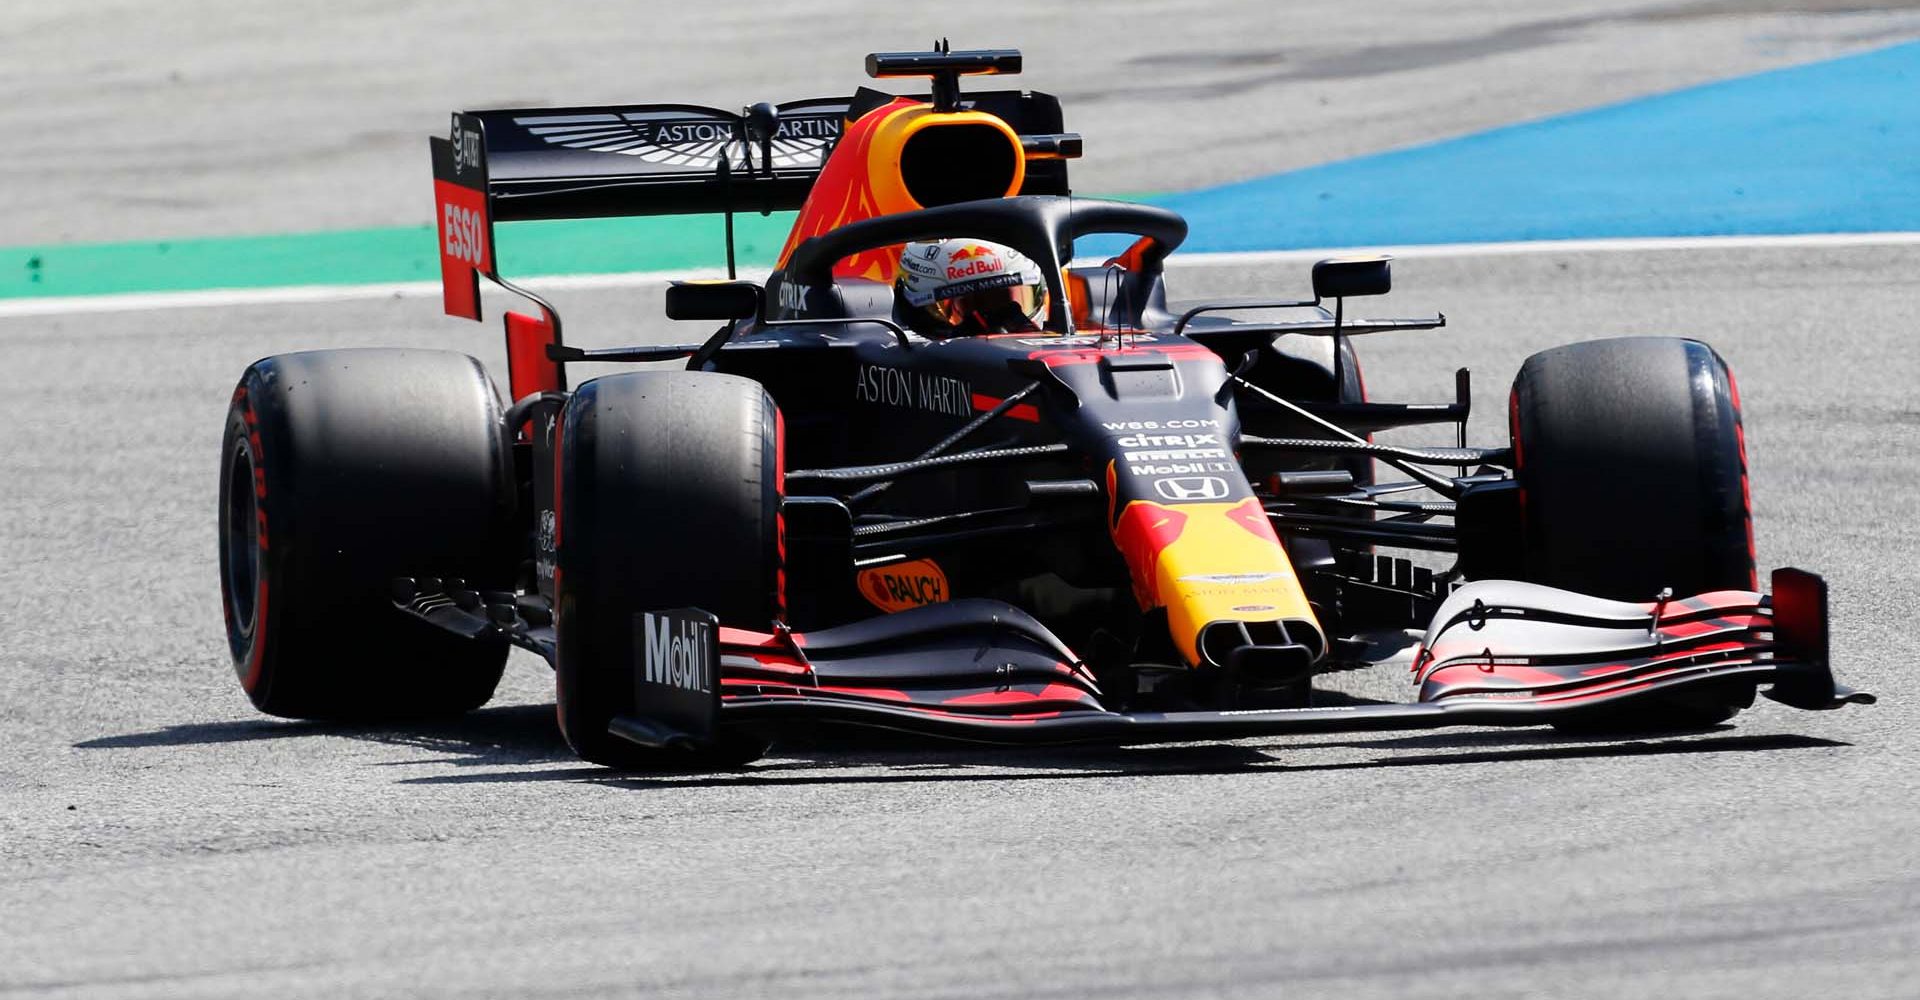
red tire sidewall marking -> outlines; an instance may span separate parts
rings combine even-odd
[[[786,432],[783,414],[775,404],[774,411],[775,443],[774,453],[775,471],[775,507],[774,530],[775,536],[774,619],[783,622],[787,620],[787,584],[785,568],[786,549],[783,505]]]
[[[1755,542],[1747,450],[1744,437],[1743,409],[1737,382],[1730,367],[1722,360],[1721,366],[1728,382],[1738,454],[1741,486],[1742,511],[1749,559],[1749,575],[1747,590],[1757,590],[1757,548]]]
[[[244,662],[235,663],[243,689],[251,695],[258,689],[263,674],[267,642],[269,601],[268,554],[270,539],[266,502],[268,492],[259,421],[250,392],[244,384],[235,390],[234,403],[239,406],[245,432],[240,445],[245,449],[253,479],[254,505],[257,534],[254,574],[257,582],[252,626]],[[232,602],[224,602],[231,629]]]
[[[571,400],[567,400],[569,405],[562,407],[554,423],[554,434],[552,443],[553,471],[553,556],[554,560],[553,581],[553,626],[557,642],[562,634],[563,610],[567,602],[564,590],[561,554],[563,542],[564,514],[565,428]],[[556,662],[555,679],[555,704],[556,722],[563,738],[571,744],[571,738],[567,732],[562,686],[559,681],[560,673]]]
[[[1517,492],[1517,501],[1523,528],[1526,522],[1527,497],[1522,470],[1524,462],[1524,447],[1521,433],[1518,392],[1517,387],[1509,392],[1509,415],[1510,439],[1513,450],[1513,469]]]

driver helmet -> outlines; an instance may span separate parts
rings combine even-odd
[[[972,239],[946,239],[906,243],[902,251],[896,293],[909,327],[932,339],[979,334],[1036,331],[1047,311],[1048,297],[1044,276],[1034,261],[1016,250],[997,243]]]

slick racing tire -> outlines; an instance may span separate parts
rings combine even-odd
[[[1756,582],[1741,414],[1736,387],[1724,361],[1709,346],[1695,340],[1647,337],[1584,342],[1543,351],[1526,360],[1512,388],[1510,420],[1521,503],[1524,576],[1533,582],[1613,599],[1650,602],[1666,587],[1678,598],[1723,589],[1753,590]],[[1719,723],[1752,703],[1751,687],[1672,700],[1628,718],[1613,716],[1582,721],[1574,728],[1693,729]]]
[[[764,631],[783,614],[779,512],[782,486],[780,413],[758,382],[734,376],[708,372],[652,371],[608,376],[583,383],[567,403],[560,426],[556,588],[558,601],[557,707],[567,742],[584,760],[628,771],[741,764],[763,754],[766,741],[736,735],[701,753],[646,748],[608,734],[608,722],[632,709],[639,653],[634,640],[634,616],[649,611],[696,607],[717,616],[722,625]]]
[[[507,649],[447,633],[394,607],[390,597],[395,577],[432,575],[466,580],[471,588],[512,589],[514,572],[512,468],[497,393],[482,366],[469,356],[440,351],[352,349],[278,355],[253,363],[241,377],[227,412],[220,479],[219,550],[222,596],[231,655],[243,688],[255,706],[270,715],[312,719],[384,719],[455,714],[481,706],[491,697],[501,675]]]

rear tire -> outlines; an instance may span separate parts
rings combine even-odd
[[[765,741],[732,736],[715,749],[696,755],[645,748],[607,733],[608,722],[633,708],[633,619],[640,612],[693,606],[717,615],[722,625],[763,631],[784,614],[780,550],[781,428],[778,410],[758,382],[712,372],[652,371],[602,377],[582,384],[563,411],[559,452],[557,704],[563,733],[578,755],[588,761],[620,769],[736,765],[762,755]]]
[[[477,360],[451,352],[373,349],[305,352],[264,358],[244,372],[229,407],[223,444],[219,544],[223,606],[235,671],[254,706],[271,715],[313,719],[363,719],[456,714],[488,701],[502,673],[507,649],[449,634],[394,608],[390,596],[394,577],[433,574],[466,579],[475,588],[511,589],[513,578],[511,460],[501,428],[501,409],[494,387]]]
[[[1517,478],[1521,491],[1525,577],[1533,582],[1614,599],[1647,602],[1668,587],[1676,598],[1720,589],[1752,590],[1756,582],[1743,434],[1737,391],[1724,361],[1703,342],[1676,338],[1625,338],[1572,344],[1529,357],[1514,383],[1510,409]],[[1584,720],[1571,728],[1682,729],[1716,725],[1752,703],[1752,691],[1743,689],[1677,698],[1634,716]]]

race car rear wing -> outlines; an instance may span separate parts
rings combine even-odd
[[[801,208],[847,123],[894,100],[894,95],[863,88],[852,97],[755,104],[739,114],[709,107],[671,104],[455,112],[447,137],[430,137],[444,309],[449,315],[481,320],[481,276],[538,304],[541,316],[506,313],[509,387],[513,400],[566,386],[559,315],[548,302],[500,277],[493,233],[495,221],[722,213],[728,276],[735,275],[733,213],[745,211],[768,212]],[[1001,118],[1019,134],[1027,160],[1022,194],[1069,194],[1065,160],[1080,155],[1079,136],[1063,133],[1059,100],[1048,94],[1019,91],[968,93],[968,105]],[[868,60],[875,76],[934,74],[935,94],[916,99],[958,101],[952,78],[962,73],[1018,71],[1018,53],[939,53],[934,67],[899,65],[903,54],[877,54]]]
[[[794,208],[804,199],[844,121],[849,100],[805,100],[757,108],[751,116],[691,105],[650,105],[454,112],[448,136],[430,138],[446,313],[479,320],[478,278],[500,279],[494,254],[493,223],[500,221],[705,213]]]
[[[466,112],[455,115],[449,143],[478,156],[496,220],[684,214],[799,206],[818,172],[825,154],[839,135],[850,101],[843,98],[760,105],[743,115],[694,105],[649,105]]]
[[[758,104],[739,115],[715,108],[672,104],[454,112],[448,136],[431,138],[446,313],[479,320],[478,277],[499,281],[492,226],[504,221],[791,210],[800,208],[847,121],[894,98],[865,88],[852,97]],[[966,94],[970,106],[1002,118],[1027,142],[1030,161],[1022,194],[1067,194],[1066,158],[1077,155],[1077,137],[1063,135],[1059,101],[1051,95],[1016,90]]]

